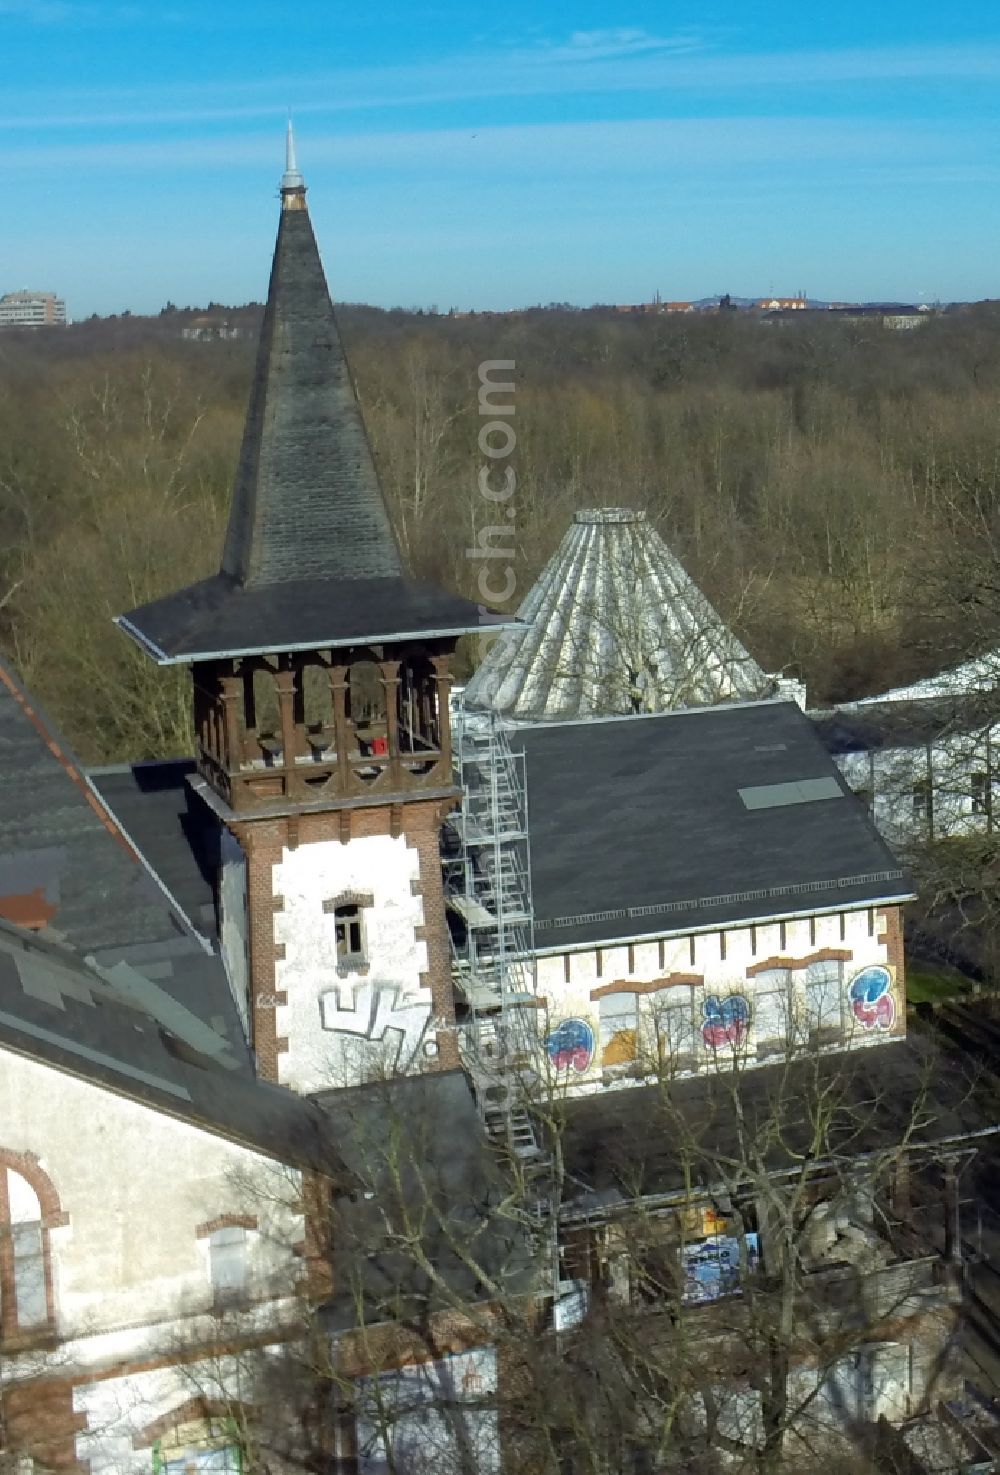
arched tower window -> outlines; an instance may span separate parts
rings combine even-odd
[[[7,1341],[43,1331],[53,1325],[54,1308],[49,1247],[49,1230],[66,1222],[51,1183],[30,1154],[15,1154],[0,1150],[0,1336]]]

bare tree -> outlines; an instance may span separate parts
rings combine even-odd
[[[513,1468],[545,1475],[617,1475],[623,1471],[796,1471],[868,1468],[880,1419],[895,1424],[932,1407],[956,1385],[953,1352],[959,1296],[958,1181],[980,1119],[967,1084],[941,1090],[942,1060],[926,1041],[832,1054],[806,1042],[769,1066],[749,1066],[737,1040],[721,1043],[706,1073],[688,1076],[664,1039],[650,1042],[645,1086],[573,1100],[555,1079],[531,1104],[543,1153],[525,1157],[486,1138],[459,1073],[392,1081],[330,1093],[326,1104],[350,1169],[347,1178],[312,1186],[310,1274],[300,1286],[301,1319],[277,1354],[260,1363],[240,1407],[253,1412],[246,1433],[260,1468],[311,1468],[332,1458],[365,1475],[476,1475]]]

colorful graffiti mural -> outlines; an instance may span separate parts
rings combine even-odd
[[[895,1021],[895,1001],[892,994],[892,979],[889,969],[881,965],[874,965],[865,968],[855,975],[849,985],[848,994],[854,1019],[866,1030],[889,1030]]]
[[[704,1021],[702,1027],[702,1038],[707,1047],[713,1049],[741,1046],[745,1041],[748,1029],[750,1012],[748,1001],[743,995],[734,994],[725,997],[713,996],[706,997],[703,1004]]]
[[[580,1018],[569,1018],[560,1022],[546,1039],[545,1044],[548,1055],[554,1069],[558,1072],[573,1070],[578,1073],[584,1073],[592,1063],[595,1049],[595,1034],[590,1024]]]
[[[742,1277],[740,1242],[737,1236],[715,1235],[704,1240],[686,1244],[681,1249],[681,1260],[683,1279],[682,1299],[686,1302],[704,1302],[717,1300],[723,1296],[740,1293]],[[756,1270],[760,1260],[759,1237],[755,1232],[744,1235],[747,1271],[751,1273]]]

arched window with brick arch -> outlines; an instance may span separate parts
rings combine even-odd
[[[55,1313],[49,1242],[49,1231],[68,1222],[62,1210],[53,1185],[33,1154],[13,1152],[0,1148],[0,1336],[5,1341],[36,1335],[52,1327]]]

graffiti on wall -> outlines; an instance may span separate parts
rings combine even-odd
[[[683,1245],[681,1251],[683,1282],[682,1300],[686,1302],[707,1302],[740,1292],[743,1276],[740,1237],[721,1234]],[[758,1267],[760,1257],[759,1237],[755,1232],[743,1235],[747,1271],[751,1273]]]
[[[703,1005],[702,1037],[705,1045],[711,1049],[741,1046],[746,1040],[750,1014],[748,1000],[742,995],[735,994],[723,997],[713,995],[705,998]]]
[[[595,1045],[594,1031],[589,1023],[579,1018],[566,1018],[546,1037],[545,1046],[551,1063],[556,1072],[571,1071],[582,1073],[588,1069],[594,1057]]]
[[[366,981],[359,985],[332,989],[321,996],[320,1005],[323,1028],[354,1041],[381,1047],[380,1063],[394,1070],[405,1070],[414,1064],[430,1021],[430,1003],[408,996],[397,986]]]
[[[872,965],[863,969],[852,978],[848,992],[852,1012],[855,1019],[865,1030],[890,1030],[895,1020],[895,1001],[892,994],[892,979],[889,969],[881,965]]]

